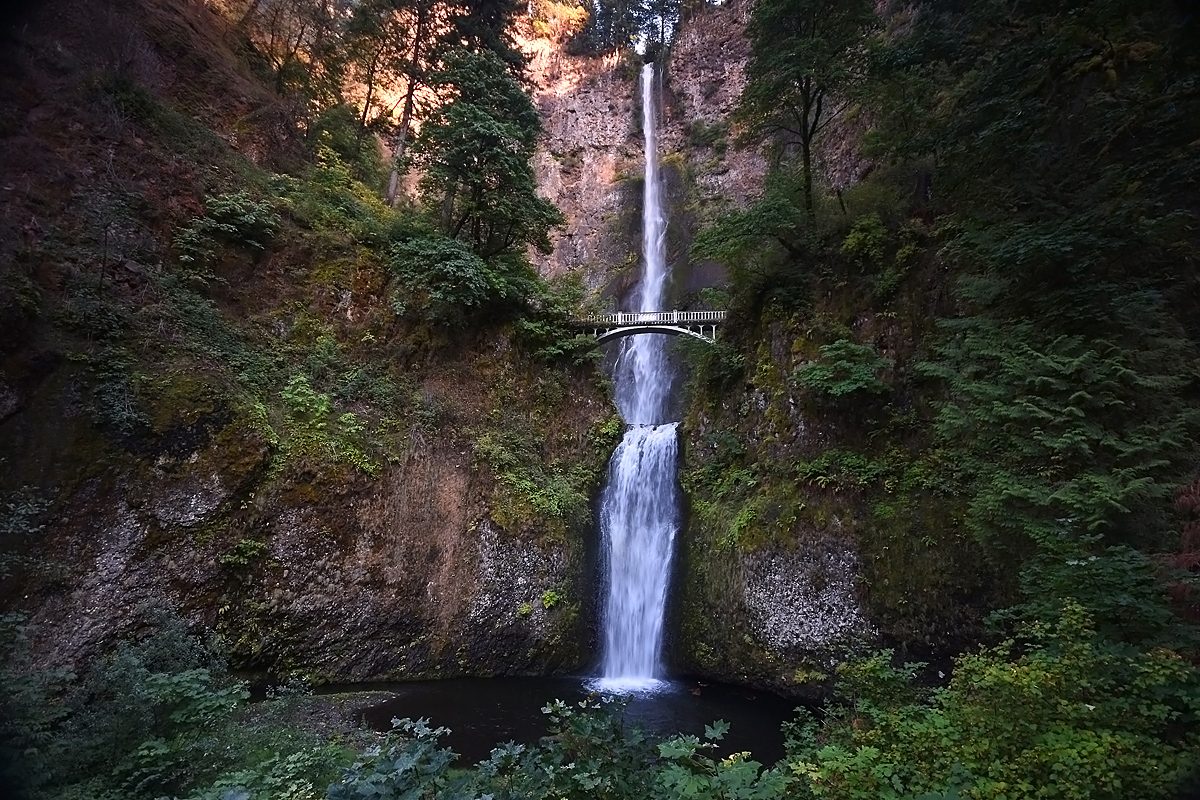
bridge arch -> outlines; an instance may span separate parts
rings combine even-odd
[[[597,343],[602,343],[633,335],[655,333],[676,336],[690,336],[711,344],[715,342],[715,334],[710,336],[698,331],[680,326],[660,325],[628,325],[610,328],[597,336]]]

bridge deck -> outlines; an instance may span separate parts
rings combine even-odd
[[[665,312],[619,312],[607,314],[595,314],[582,319],[574,320],[576,324],[588,327],[610,327],[623,326],[711,324],[725,321],[728,311],[703,311],[697,312],[667,311]]]

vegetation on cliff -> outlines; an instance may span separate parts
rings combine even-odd
[[[390,6],[397,25],[429,24],[420,55],[419,119],[400,167],[419,162],[426,180],[392,207],[385,202],[391,166],[377,134],[403,139],[405,127],[375,106],[384,94],[402,103],[410,68],[380,72],[382,38],[396,31],[323,3],[255,3],[224,11],[183,3],[87,4],[66,0],[5,22],[2,87],[4,204],[0,310],[0,460],[4,606],[30,617],[31,666],[105,659],[121,636],[139,632],[142,606],[171,607],[195,627],[212,629],[233,669],[314,679],[545,671],[568,668],[583,658],[583,534],[614,432],[612,410],[585,347],[564,324],[584,297],[578,281],[542,281],[526,258],[559,216],[536,192],[529,160],[540,127],[508,30],[512,7]],[[483,575],[498,583],[528,580],[523,595],[463,586],[457,570],[474,567],[486,548],[498,571],[513,553],[536,553],[526,574]],[[446,604],[429,603],[430,577],[411,564],[445,564]],[[387,633],[364,651],[345,631],[354,627]],[[360,560],[354,543],[376,537],[393,543]],[[561,599],[522,616],[521,608],[543,596]],[[488,618],[486,626],[462,623],[471,612]]]
[[[77,27],[59,48],[38,25],[19,34],[5,83],[5,172],[21,175],[4,221],[3,307],[3,515],[5,602],[32,610],[96,588],[70,559],[99,540],[126,542],[95,569],[144,560],[143,572],[99,573],[103,591],[160,583],[194,598],[216,641],[196,642],[178,619],[119,608],[124,630],[66,619],[90,665],[78,675],[43,669],[46,649],[21,615],[3,618],[5,738],[22,756],[21,780],[37,797],[212,798],[855,798],[1168,797],[1197,765],[1200,700],[1190,568],[1196,565],[1195,271],[1200,106],[1197,22],[1169,3],[962,4],[928,0],[876,18],[865,4],[759,0],[750,29],[754,45],[740,133],[767,139],[776,161],[761,199],[703,231],[694,251],[729,268],[732,322],[721,344],[690,353],[691,500],[692,568],[770,549],[796,549],[837,530],[861,555],[857,592],[886,641],[905,651],[961,651],[940,689],[890,651],[830,665],[781,659],[709,608],[732,602],[725,594],[694,603],[683,631],[701,668],[831,687],[838,701],[788,729],[788,758],[765,770],[747,754],[714,755],[724,728],[655,742],[594,702],[547,708],[550,736],[534,747],[503,746],[478,766],[457,765],[426,724],[406,722],[379,743],[346,724],[329,737],[291,723],[306,709],[337,716],[311,697],[276,697],[252,707],[228,666],[321,679],[355,661],[379,674],[556,668],[580,654],[576,586],[535,586],[475,640],[445,634],[422,586],[401,598],[383,642],[306,639],[313,619],[287,610],[291,588],[275,542],[282,535],[308,561],[363,534],[345,511],[436,439],[477,477],[445,485],[473,532],[569,552],[619,425],[598,400],[585,349],[562,325],[583,294],[577,284],[546,285],[524,259],[558,218],[535,194],[528,162],[538,128],[508,31],[511,3],[361,2],[347,15],[338,4],[300,1],[226,3],[227,27],[182,4],[141,0],[109,14],[65,2]],[[639,29],[666,39],[673,5],[602,3],[579,40],[598,50],[625,45]],[[873,168],[852,186],[820,185],[821,136],[832,108],[844,130],[858,131]],[[381,132],[424,173],[419,202],[406,202],[374,136]],[[319,563],[307,576],[340,601],[350,578]],[[198,553],[220,579],[197,579],[174,558]],[[527,632],[536,617],[552,629],[538,640]],[[208,57],[189,36],[212,36]],[[429,484],[450,473],[413,470]]]
[[[809,546],[815,531],[841,530],[862,559],[859,594],[887,640],[912,652],[964,648],[949,687],[924,698],[878,684],[888,659],[837,670],[837,687],[849,703],[812,728],[810,746],[792,762],[808,791],[823,797],[911,796],[956,790],[962,797],[1051,796],[1055,785],[1078,797],[1165,796],[1184,778],[1197,731],[1193,576],[1177,568],[1196,564],[1187,497],[1196,478],[1195,325],[1196,200],[1200,21],[1171,3],[1038,5],[921,3],[848,22],[849,6],[805,0],[759,0],[751,14],[752,53],[741,112],[743,138],[769,134],[776,160],[757,203],[718,219],[698,236],[693,252],[728,266],[733,320],[725,346],[692,354],[692,466],[686,475],[698,541],[746,551]],[[841,130],[860,139],[866,173],[856,182],[813,187],[812,145],[820,152],[818,109],[841,108]],[[1065,710],[1097,710],[1142,691],[1150,674],[1163,704],[1139,732],[1083,731]],[[688,624],[696,663],[712,662],[711,600],[695,587]],[[718,648],[740,660],[707,666],[762,676],[778,668],[771,653],[734,643]],[[975,643],[998,636],[1014,640],[982,652]],[[857,39],[836,38],[845,26],[858,26]],[[1060,784],[1039,766],[1055,761]],[[1138,763],[1154,752],[1170,763]],[[1088,696],[1058,696],[1066,685]],[[795,680],[823,677],[808,667]]]

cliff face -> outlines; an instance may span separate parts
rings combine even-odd
[[[744,207],[761,192],[767,161],[761,149],[753,147],[739,148],[732,146],[731,118],[745,83],[744,69],[750,54],[750,45],[744,34],[750,6],[746,0],[735,0],[718,6],[702,5],[686,19],[670,52],[668,69],[667,120],[663,136],[665,151],[686,155],[689,172],[694,182],[692,202],[703,218],[722,210]]]
[[[531,59],[530,70],[544,127],[543,143],[536,162],[540,192],[562,209],[568,224],[554,236],[555,252],[534,258],[544,275],[557,275],[569,271],[581,271],[589,288],[620,295],[636,281],[640,262],[640,222],[643,163],[641,123],[640,62],[633,54],[592,57],[567,55],[562,42],[534,36],[531,29],[523,29],[520,42]],[[736,149],[730,145],[729,119],[745,82],[742,73],[750,48],[743,34],[749,4],[739,1],[717,6],[701,5],[683,24],[662,70],[659,149],[668,188],[666,201],[671,219],[670,252],[678,295],[719,280],[719,269],[693,264],[686,250],[698,225],[720,211],[743,206],[759,193],[767,162],[758,148]]]
[[[554,253],[534,256],[542,274],[553,276],[572,271],[581,272],[590,289],[604,289],[620,269],[628,270],[639,257],[637,222],[642,156],[636,100],[637,68],[629,59],[617,55],[596,57],[566,55],[560,42],[534,36],[527,30],[521,41],[524,51],[531,56],[530,69],[536,103],[542,116],[544,134],[535,165],[540,193],[560,207],[568,223],[553,234]]]
[[[62,0],[39,7],[5,45],[0,83],[0,162],[4,191],[0,230],[0,544],[4,607],[29,615],[39,664],[80,667],[140,624],[145,608],[167,609],[220,637],[235,666],[280,676],[295,673],[336,682],[459,675],[539,674],[577,668],[588,655],[588,507],[619,429],[592,369],[548,365],[503,328],[479,335],[411,326],[391,307],[387,265],[344,224],[325,222],[359,203],[343,172],[318,173],[322,194],[305,195],[306,179],[273,174],[303,154],[304,143],[274,98],[233,54],[237,34],[204,6],[170,0],[141,0],[116,6]],[[225,245],[206,273],[181,264],[173,239],[205,208],[202,200],[240,190],[274,198],[278,232],[261,253]]]
[[[60,381],[53,374],[24,411],[5,424],[14,446],[3,448],[9,464],[21,467],[20,446],[53,437],[65,448],[48,458],[40,491],[55,491],[31,570],[20,573],[25,598],[15,604],[30,613],[45,664],[81,665],[138,623],[145,608],[168,608],[198,627],[215,631],[236,665],[271,675],[303,674],[315,679],[342,682],[464,675],[541,674],[577,668],[588,656],[586,618],[590,576],[585,569],[586,519],[558,535],[541,529],[507,530],[494,523],[495,510],[513,502],[475,453],[471,437],[412,428],[409,449],[373,478],[350,469],[280,462],[280,455],[252,421],[236,417],[186,445],[146,458],[133,458],[74,419],[68,437],[56,432]],[[560,433],[584,440],[589,426],[604,409],[586,384],[575,384],[577,407],[545,418]],[[477,385],[497,364],[447,365],[458,379]],[[598,475],[607,442],[591,458]],[[171,430],[146,444],[164,445]],[[444,414],[466,411],[447,404]],[[18,477],[6,471],[6,485]]]

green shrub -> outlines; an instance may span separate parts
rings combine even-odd
[[[469,315],[484,309],[516,308],[542,292],[542,284],[523,257],[497,255],[487,262],[461,241],[437,235],[430,235],[397,242],[390,250],[389,266],[400,282],[392,306],[399,315],[413,312],[433,322],[453,325],[480,324],[482,318],[478,315],[469,321]]]
[[[315,164],[299,182],[280,181],[293,217],[302,225],[340,237],[349,236],[358,243],[381,248],[385,247],[394,227],[404,227],[406,219],[388,207],[373,190],[361,182],[347,163],[322,136],[316,147]]]
[[[18,748],[23,772],[16,776],[32,793],[33,800],[84,798],[142,800],[164,797],[216,800],[238,797],[255,800],[320,800],[350,755],[343,746],[300,732],[283,721],[295,699],[269,699],[250,710],[242,707],[248,693],[243,683],[231,680],[225,666],[208,645],[188,634],[181,620],[162,611],[147,611],[142,621],[150,630],[143,638],[122,640],[113,652],[96,660],[81,677],[62,670],[38,671],[28,659],[28,628],[19,617],[0,617],[0,696],[5,714],[0,720],[0,748]]]
[[[890,465],[865,454],[843,449],[829,449],[810,460],[798,462],[795,467],[797,476],[802,480],[816,483],[820,488],[840,491],[868,487],[892,472]]]
[[[280,219],[269,200],[255,201],[245,190],[234,193],[217,195],[206,199],[206,215],[196,218],[175,236],[173,243],[179,254],[179,261],[185,265],[202,269],[216,259],[220,245],[237,245],[258,253],[269,246],[279,229]]]
[[[396,313],[402,313],[410,309],[425,312],[430,318],[442,322],[461,320],[464,312],[481,307],[491,301],[496,288],[492,272],[484,261],[464,243],[443,237],[428,237],[398,243],[392,247],[390,266],[401,282],[400,293],[406,300]]]
[[[355,178],[373,186],[381,177],[382,161],[380,157],[378,141],[374,135],[363,135],[356,110],[347,104],[338,104],[325,109],[310,125],[306,136],[317,152],[320,146],[326,146],[335,153],[342,162],[350,167]]]
[[[244,568],[253,564],[269,549],[266,543],[251,539],[243,538],[228,552],[219,558],[219,564],[235,568]]]
[[[688,144],[693,147],[703,147],[712,148],[720,152],[724,152],[727,146],[728,124],[724,123],[708,124],[704,120],[696,119],[687,124],[686,131]]]
[[[847,339],[842,339],[820,348],[820,357],[816,362],[796,368],[794,380],[800,385],[837,399],[855,393],[878,394],[886,392],[890,387],[877,376],[879,372],[890,367],[893,362],[880,356],[872,345],[855,343]]]
[[[497,746],[489,758],[468,769],[453,769],[454,753],[438,744],[447,729],[429,727],[427,720],[397,720],[385,743],[366,752],[329,791],[329,800],[425,798],[525,798],[532,800],[767,800],[782,796],[792,779],[781,769],[765,770],[745,752],[718,759],[707,755],[730,729],[722,720],[705,727],[704,738],[685,734],[654,743],[639,725],[627,725],[620,713],[622,705],[611,698],[593,696],[572,705],[557,700],[542,709],[549,722],[549,735],[533,746],[510,743]]]
[[[879,214],[872,212],[861,217],[855,222],[842,244],[841,253],[853,259],[863,268],[877,268],[883,264],[888,233]]]
[[[295,416],[313,421],[318,426],[324,426],[324,419],[331,411],[330,399],[327,394],[317,392],[310,386],[308,375],[298,374],[292,376],[280,394],[291,413]]]
[[[92,395],[89,409],[92,420],[98,427],[118,436],[129,436],[146,430],[149,426],[149,418],[141,406],[139,387],[146,381],[146,376],[136,370],[137,363],[128,351],[119,347],[107,347],[88,360],[90,376],[93,382]]]
[[[1066,604],[1055,627],[1034,626],[1024,630],[1025,643],[1012,641],[958,657],[950,685],[926,694],[912,685],[913,667],[892,668],[889,652],[838,668],[845,705],[833,707],[822,726],[803,718],[789,730],[790,768],[813,797],[838,800],[940,796],[995,800],[1004,797],[1104,800],[1165,798],[1200,764],[1200,674],[1180,653],[1165,649],[1140,652],[1117,646],[1097,635],[1086,612],[1076,604]]]

